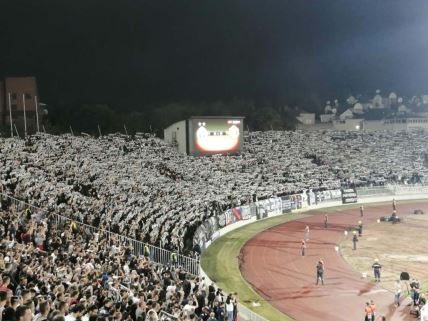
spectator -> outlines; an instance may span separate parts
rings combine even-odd
[[[25,305],[21,305],[16,308],[16,320],[19,321],[31,321],[32,319],[32,312],[30,307]]]

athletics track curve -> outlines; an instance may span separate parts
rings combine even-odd
[[[362,279],[360,273],[352,269],[335,250],[335,246],[339,244],[344,236],[344,230],[351,225],[355,225],[360,219],[359,208],[347,209],[334,208],[322,211],[313,212],[320,215],[313,215],[268,229],[247,242],[241,250],[242,259],[241,272],[243,276],[261,296],[279,310],[297,321],[316,321],[320,320],[351,321],[364,320],[364,312],[365,302],[372,299],[377,305],[378,315],[382,314],[386,315],[388,321],[397,321],[416,320],[409,315],[409,308],[403,304],[396,309],[393,303],[393,294],[375,283]],[[365,205],[363,223],[368,224],[374,222],[381,216],[392,213],[392,204],[383,205]],[[398,204],[397,209],[398,215],[411,214],[416,207],[428,212],[428,202],[417,201],[406,204]],[[315,267],[319,257],[323,259],[326,267],[325,278],[325,286],[315,286],[316,276]],[[303,237],[304,228],[307,224],[310,228],[310,238],[305,258],[300,255],[300,242]],[[328,228],[324,229],[324,214],[328,214],[329,222]]]

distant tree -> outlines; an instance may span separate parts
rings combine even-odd
[[[115,112],[107,105],[100,104],[90,105],[86,104],[77,109],[72,115],[70,123],[74,130],[80,132],[85,132],[93,134],[98,134],[98,125],[101,127],[103,134],[121,130],[122,122],[120,116]]]
[[[280,129],[284,128],[281,116],[278,111],[271,107],[260,108],[256,109],[252,112],[248,118],[249,127],[255,130],[261,130]]]

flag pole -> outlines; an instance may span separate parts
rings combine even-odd
[[[25,98],[25,94],[22,94],[23,100],[23,104],[24,120],[24,137],[25,139],[27,135],[27,131],[26,116],[26,109]]]
[[[20,136],[16,126],[16,124],[14,124],[15,131],[17,136],[18,136],[19,139],[20,137]]]
[[[38,134],[40,130],[39,129],[39,121],[38,106],[38,101],[37,96],[35,96],[35,100],[36,114],[37,128],[37,132]]]
[[[9,118],[10,123],[11,137],[13,137],[13,122],[12,118],[11,101],[11,95],[12,94],[8,93],[8,98],[9,108],[10,120]]]

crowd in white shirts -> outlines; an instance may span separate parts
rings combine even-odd
[[[118,134],[97,138],[67,135],[57,136],[41,134],[24,139],[0,138],[0,185],[3,192],[29,202],[49,212],[54,212],[84,223],[99,227],[169,249],[191,249],[193,233],[204,220],[230,207],[274,196],[292,194],[310,189],[315,190],[335,189],[345,186],[381,185],[386,183],[409,184],[426,182],[428,175],[427,161],[428,133],[423,131],[415,132],[352,132],[269,131],[246,134],[243,152],[236,156],[222,156],[194,157],[181,154],[158,138],[145,134],[132,137]]]

